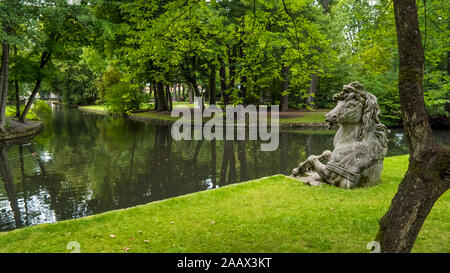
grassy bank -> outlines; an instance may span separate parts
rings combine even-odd
[[[16,117],[16,107],[11,105],[8,105],[7,104],[5,113],[6,117]],[[39,120],[38,116],[30,108],[30,111],[28,113],[26,118],[30,120]]]
[[[369,188],[345,190],[329,186],[319,187],[306,186],[295,180],[280,175],[193,194],[123,210],[115,211],[75,220],[37,226],[0,234],[0,252],[68,252],[65,247],[69,241],[76,241],[80,243],[82,252],[282,252],[368,252],[365,245],[374,239],[378,226],[378,220],[386,211],[402,177],[407,169],[407,156],[386,158],[382,184]],[[413,249],[416,252],[450,252],[450,216],[448,212],[450,208],[450,194],[446,193],[435,205],[425,223]]]
[[[280,123],[302,123],[309,122],[313,123],[314,122],[321,123],[325,122],[325,114],[328,112],[302,112],[301,116],[293,118],[280,118]]]
[[[280,118],[279,121],[280,127],[292,128],[301,127],[326,127],[325,121],[325,117],[326,111],[319,111],[315,112],[303,112],[299,113],[299,116],[291,118]],[[158,120],[168,122],[170,123],[178,120],[178,117],[171,117],[170,113],[166,112],[146,111],[141,111],[133,114],[129,116],[133,119],[143,121],[153,121]],[[108,111],[107,107],[103,105],[94,105],[92,106],[83,106],[78,109],[86,111],[106,114]],[[195,104],[190,104],[183,102],[174,102],[173,106],[174,108],[183,107],[193,108]],[[146,108],[143,108],[143,110],[152,109],[152,104]],[[203,119],[204,123],[210,119],[205,117]],[[267,120],[270,122],[270,119]]]

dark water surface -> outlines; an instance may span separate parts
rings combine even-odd
[[[162,126],[82,112],[75,109],[56,107],[53,110],[53,121],[47,125],[45,131],[30,143],[18,144],[1,147],[0,160],[0,231],[75,218],[128,207],[190,193],[275,174],[288,174],[298,163],[312,154],[319,154],[326,149],[332,149],[333,131],[321,131],[301,130],[281,131],[279,149],[272,152],[261,152],[259,141],[174,141],[171,137],[169,126]],[[408,153],[401,130],[392,130],[389,139],[389,156]],[[450,146],[449,131],[434,131],[436,141]]]

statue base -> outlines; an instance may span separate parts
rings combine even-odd
[[[323,182],[323,181],[320,176],[317,172],[306,172],[304,176],[298,176],[290,175],[290,177],[295,179],[305,184],[312,186],[321,186],[327,183]]]

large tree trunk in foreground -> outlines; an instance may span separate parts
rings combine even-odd
[[[2,51],[1,70],[0,68],[1,73],[0,78],[1,76],[0,85],[0,119],[1,117],[0,126],[0,131],[5,132],[6,128],[5,129],[6,123],[6,103],[8,94],[9,74],[9,49],[10,45],[5,42],[3,43],[2,44]]]
[[[450,188],[450,149],[436,144],[433,140],[423,97],[423,86],[424,54],[421,42],[416,4],[415,0],[394,0],[394,8],[397,31],[397,39],[399,54],[399,92],[402,109],[404,131],[410,149],[409,168],[401,183],[388,211],[380,221],[380,227],[376,240],[380,243],[382,252],[410,252],[418,234],[428,214],[439,197]]]

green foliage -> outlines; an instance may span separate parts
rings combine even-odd
[[[62,101],[66,104],[70,105],[91,104],[97,99],[97,90],[94,83],[97,81],[99,76],[93,71],[90,68],[83,60],[73,60],[73,62],[63,62],[59,61],[55,62],[52,74],[48,76],[41,90],[41,95],[47,95],[52,93],[62,97]]]
[[[382,111],[381,116],[383,122],[389,125],[397,125],[401,123],[397,83],[398,65],[396,33],[392,0],[358,1],[353,0],[327,1],[302,0],[250,1],[197,1],[193,0],[151,1],[84,1],[73,5],[64,0],[32,2],[40,9],[33,9],[23,1],[0,1],[0,13],[3,25],[11,27],[8,32],[5,27],[0,30],[0,39],[11,42],[11,79],[19,81],[21,95],[26,90],[32,90],[37,79],[43,79],[41,95],[56,94],[67,104],[105,104],[107,92],[111,88],[110,104],[118,98],[123,100],[126,110],[112,107],[118,111],[131,111],[139,100],[149,101],[150,97],[142,98],[145,85],[160,86],[153,97],[157,110],[168,111],[169,99],[164,95],[166,86],[181,83],[194,90],[196,96],[208,94],[210,82],[215,82],[218,102],[223,103],[229,99],[228,103],[279,104],[283,95],[288,95],[290,108],[307,108],[306,99],[312,96],[314,108],[332,108],[335,104],[331,97],[350,81],[361,81],[368,91],[377,96]],[[428,112],[433,116],[449,116],[448,109],[450,93],[447,57],[449,49],[448,13],[441,0],[430,0],[425,3],[418,2],[419,17],[425,54],[424,96]],[[308,94],[313,74],[318,76],[317,90],[315,94]],[[41,58],[51,53],[50,62],[44,67],[40,67]],[[290,83],[286,91],[283,86],[285,79]],[[289,67],[289,72],[283,75],[282,67]],[[112,88],[117,83],[124,89]],[[10,90],[9,100],[14,99]],[[128,78],[125,82],[122,73]]]
[[[138,110],[141,104],[142,98],[136,88],[131,84],[127,80],[121,72],[116,68],[112,68],[107,70],[103,76],[101,81],[98,85],[98,89],[107,107],[109,112],[117,114],[130,114],[134,111]]]
[[[334,25],[337,29],[336,33],[343,33],[344,37],[335,34],[332,41],[333,46],[340,49],[340,55],[333,63],[334,75],[327,75],[319,81],[319,90],[316,96],[316,106],[329,108],[333,104],[331,94],[339,91],[343,84],[353,81],[360,81],[366,88],[370,92],[377,96],[381,111],[381,120],[388,125],[401,125],[401,112],[398,91],[398,56],[393,6],[391,1],[381,1],[380,5],[371,5],[366,1],[343,0],[334,5],[331,10]],[[449,40],[448,19],[448,14],[441,1],[426,1],[426,17],[424,5],[420,0],[418,9],[426,61],[425,65],[424,86],[424,93],[425,101],[429,114],[433,116],[441,115],[448,116],[445,107],[449,102],[450,95],[449,90],[447,68],[447,56]]]
[[[424,84],[424,90],[425,88],[424,97],[426,106],[428,111],[430,115],[435,116],[445,116],[449,117],[450,115],[446,109],[446,106],[450,104],[450,77],[446,71],[434,70],[436,71],[430,71],[425,75]]]
[[[33,104],[32,108],[31,109],[28,113],[26,117],[26,119],[33,120],[47,120],[51,119],[52,111],[49,105],[44,101],[36,100]],[[17,116],[16,115],[16,108],[13,106],[7,106],[6,109],[6,116],[13,117]],[[26,105],[22,105],[20,109],[21,113],[24,109]]]
[[[107,91],[108,88],[119,83],[123,76],[123,75],[119,70],[117,67],[109,67],[102,76],[100,81],[97,83],[97,87],[98,93],[100,100],[97,104],[102,104],[105,99]]]
[[[36,100],[33,105],[32,110],[39,118],[40,120],[44,120],[51,119],[52,115],[52,110],[48,103],[44,101],[40,100]]]
[[[11,67],[10,72],[11,78],[19,82],[21,95],[25,89],[33,90],[35,85],[43,87],[39,91],[41,95],[55,94],[61,97],[66,104],[83,104],[90,103],[96,100],[97,96],[95,87],[93,83],[98,79],[103,62],[96,60],[91,56],[89,49],[84,50],[83,47],[95,45],[96,41],[107,38],[110,33],[110,24],[95,17],[92,11],[92,5],[98,1],[79,1],[75,3],[65,0],[9,1],[0,1],[0,13],[2,26],[0,30],[0,40],[10,43]]]
[[[6,109],[6,116],[15,117],[16,115],[16,108],[11,106],[7,106]],[[31,120],[40,120],[37,114],[31,109],[28,113],[26,117],[24,118]],[[25,106],[26,105],[22,105],[20,109],[21,113],[24,110]]]

